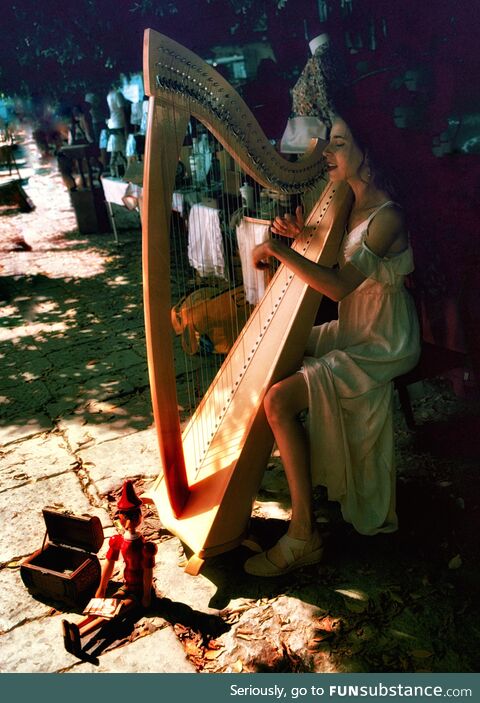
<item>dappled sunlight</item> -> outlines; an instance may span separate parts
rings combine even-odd
[[[346,598],[351,599],[355,601],[368,601],[368,595],[362,591],[351,589],[335,589],[335,592],[338,593]]]
[[[150,427],[152,422],[146,359],[142,299],[140,237],[129,243],[125,251],[116,245],[111,234],[80,236],[69,197],[59,176],[55,158],[44,160],[37,169],[38,156],[32,144],[27,142],[27,157],[32,159],[31,169],[22,169],[22,175],[30,177],[26,188],[36,208],[27,214],[15,210],[2,217],[2,277],[0,281],[0,295],[4,304],[0,307],[0,336],[2,371],[0,378],[0,394],[3,400],[0,421],[1,439],[11,441],[24,432],[49,430],[59,422],[66,422],[68,426],[92,424],[120,434]],[[31,250],[19,250],[16,243],[20,238]],[[112,399],[112,411],[98,405]]]
[[[124,285],[129,285],[129,281],[127,277],[123,276],[116,276],[116,277],[110,280],[109,281],[107,286],[112,287]]]
[[[62,322],[49,324],[35,323],[37,324],[20,325],[11,329],[0,329],[0,342],[13,341],[14,343],[16,339],[23,337],[39,336],[62,332],[66,329],[66,324]]]

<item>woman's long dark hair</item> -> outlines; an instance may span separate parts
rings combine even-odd
[[[335,108],[336,113],[348,126],[357,145],[362,152],[364,160],[370,170],[376,187],[388,193],[394,200],[401,199],[404,188],[401,175],[400,158],[402,143],[402,136],[400,131],[394,124],[393,115],[386,114],[381,108],[364,105],[350,96],[342,96],[342,98],[337,97]]]

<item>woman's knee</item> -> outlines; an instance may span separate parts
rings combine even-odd
[[[266,414],[270,424],[277,424],[290,419],[294,418],[297,414],[291,404],[288,393],[281,382],[280,383],[274,384],[268,391],[265,397],[264,405]]]

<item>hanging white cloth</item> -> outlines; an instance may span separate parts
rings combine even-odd
[[[236,233],[242,271],[244,289],[247,302],[253,305],[257,304],[263,295],[265,290],[265,274],[263,270],[256,269],[253,264],[252,256],[252,252],[255,246],[265,241],[269,238],[269,225],[253,222],[243,219],[236,228]]]
[[[225,257],[218,209],[201,204],[194,204],[191,208],[188,221],[188,257],[190,265],[203,277],[210,276],[225,278]]]

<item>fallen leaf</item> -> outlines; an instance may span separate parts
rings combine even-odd
[[[221,650],[219,649],[217,650],[207,650],[204,655],[207,660],[211,660],[216,658],[221,654]]]
[[[429,658],[434,655],[433,654],[433,653],[427,650],[423,650],[422,649],[418,650],[415,650],[411,651],[411,655],[416,658],[421,659]]]
[[[239,659],[233,664],[232,668],[235,672],[240,673],[242,672],[243,668],[243,664],[241,660]]]
[[[457,569],[461,567],[462,565],[462,560],[459,554],[458,554],[450,560],[448,564],[448,568],[451,569]]]
[[[217,642],[213,640],[210,640],[208,643],[207,648],[210,650],[219,650],[224,648],[224,645]]]
[[[313,642],[320,642],[334,637],[334,632],[330,630],[325,630],[321,631],[317,630],[314,637],[312,639]]]
[[[188,656],[193,657],[200,657],[202,653],[198,646],[195,643],[188,641],[185,646],[185,649]]]

